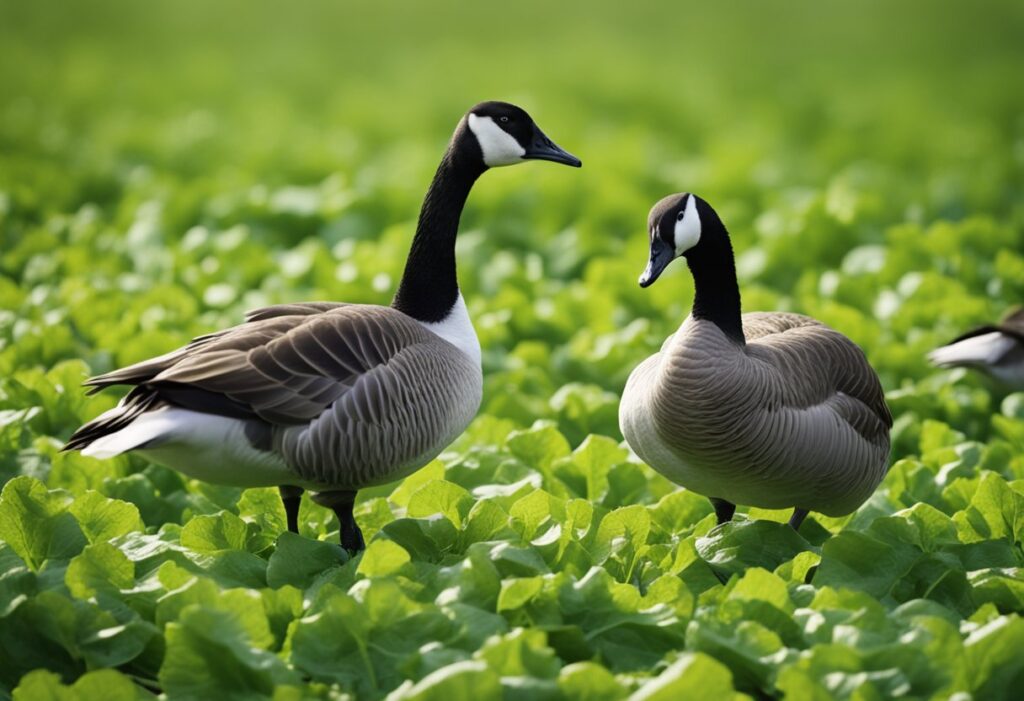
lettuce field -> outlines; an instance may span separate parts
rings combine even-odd
[[[1019,699],[1024,680],[1024,394],[1007,394],[976,373],[930,368],[926,352],[1024,302],[1024,8],[1019,2],[964,3],[541,3],[178,2],[19,3],[0,2],[0,699],[275,699],[554,699]],[[483,348],[484,401],[475,423],[440,458],[402,482],[361,491],[355,513],[369,547],[352,559],[340,547],[334,513],[303,499],[299,536],[288,532],[277,490],[213,487],[130,455],[102,461],[59,450],[73,430],[117,402],[115,390],[86,397],[85,377],[166,352],[199,335],[237,323],[246,309],[304,299],[388,304],[402,270],[423,193],[456,122],[471,105],[487,98],[525,106],[550,137],[585,162],[579,172],[543,163],[489,173],[470,195],[457,245],[460,284]],[[646,214],[654,200],[677,191],[696,191],[715,205],[732,233],[745,311],[780,310],[811,314],[857,341],[879,373],[895,420],[890,472],[872,498],[848,518],[809,517],[798,534],[785,524],[789,513],[740,508],[735,521],[717,528],[710,502],[667,481],[630,454],[617,427],[618,398],[630,371],[680,325],[692,302],[692,279],[678,262],[649,290],[636,285],[647,258]]]

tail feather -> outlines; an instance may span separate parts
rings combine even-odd
[[[87,379],[83,384],[90,388],[88,394],[94,394],[109,386],[120,385],[140,385],[149,381],[162,372],[173,366],[193,351],[223,337],[233,329],[227,329],[201,336],[194,339],[187,345],[162,355],[142,361],[138,363]]]
[[[79,450],[86,454],[91,454],[86,450],[98,441],[127,427],[144,413],[157,407],[160,399],[156,392],[144,387],[136,387],[126,395],[118,405],[79,428],[69,439],[61,451]]]
[[[967,337],[936,349],[928,354],[928,359],[935,365],[942,367],[993,365],[999,362],[1002,357],[1014,347],[1015,340],[997,331]]]

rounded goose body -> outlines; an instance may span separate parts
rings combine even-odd
[[[1016,308],[1005,315],[1000,322],[981,326],[966,332],[949,343],[929,353],[928,358],[936,366],[946,368],[963,367],[977,370],[987,375],[1009,392],[1024,390],[1024,308]]]
[[[523,110],[507,103],[489,102],[476,105],[459,123],[427,193],[401,283],[391,306],[318,302],[276,305],[249,313],[243,324],[198,338],[181,349],[86,381],[96,391],[112,385],[134,385],[119,404],[76,431],[64,448],[103,458],[131,451],[193,477],[214,483],[245,487],[280,486],[290,529],[296,532],[299,500],[304,489],[338,514],[342,546],[353,552],[365,547],[351,510],[358,489],[402,478],[434,459],[473,420],[482,398],[481,348],[457,284],[454,243],[463,206],[474,182],[486,169],[539,158],[578,167],[581,162],[551,142]]]
[[[692,313],[656,353],[639,365],[629,378],[620,407],[620,427],[629,445],[641,459],[676,483],[711,498],[721,521],[729,520],[736,504],[769,508],[795,508],[792,524],[797,528],[808,510],[836,516],[854,512],[872,493],[887,472],[891,419],[878,378],[858,346],[840,333],[809,317],[788,313],[740,313],[740,297],[728,233],[709,204],[692,194],[667,197],[655,206],[650,218],[651,260],[640,281],[649,286],[675,257],[686,256],[695,281],[695,298]]]

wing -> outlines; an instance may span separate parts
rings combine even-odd
[[[251,314],[252,321],[196,340],[185,347],[161,357],[91,379],[86,383],[98,389],[113,384],[143,384],[166,400],[189,409],[242,417],[257,417],[275,426],[307,423],[351,390],[360,378],[420,344],[444,342],[410,318],[391,308],[368,305],[321,305],[308,304],[273,307]]]
[[[816,320],[793,314],[757,314],[743,316],[745,334],[748,327],[748,317],[753,317],[751,325],[752,334],[748,336],[748,349],[752,355],[778,368],[789,383],[781,393],[785,405],[801,408],[826,403],[864,438],[873,442],[886,440],[893,421],[880,381],[861,349],[847,337]]]
[[[352,305],[348,303],[330,302],[303,302],[299,303],[291,303],[269,306],[248,311],[245,315],[245,322],[261,321],[266,319],[284,316],[301,316],[321,313]]]
[[[195,338],[187,345],[163,355],[153,358],[88,379],[84,384],[91,388],[89,394],[93,394],[107,387],[117,385],[137,385],[145,383],[160,373],[172,367],[187,357],[199,352],[202,348],[227,336],[242,336],[242,330],[253,332],[254,339],[258,331],[252,323],[274,318],[308,316],[351,305],[345,303],[325,302],[305,302],[270,306],[249,311],[245,316],[245,322],[241,325]],[[288,328],[287,324],[274,326],[279,330]],[[296,318],[291,321],[298,324],[302,319]]]
[[[742,315],[742,320],[744,335],[748,341],[754,341],[775,334],[781,334],[792,329],[808,327],[820,327],[827,328],[824,324],[811,317],[793,313],[777,312],[753,312]]]

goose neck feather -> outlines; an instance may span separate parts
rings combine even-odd
[[[703,232],[700,242],[685,255],[694,280],[695,292],[691,314],[694,319],[703,319],[713,322],[734,342],[742,346],[745,342],[741,318],[741,302],[732,247],[727,230],[715,211],[700,200],[698,206]]]
[[[469,152],[474,146],[473,139],[464,139],[465,125],[463,121],[457,130],[437,170],[422,204],[416,231],[398,290],[392,303],[394,308],[421,322],[436,323],[444,321],[452,311],[459,297],[455,255],[455,242],[462,210],[476,180],[486,169],[479,155]]]

